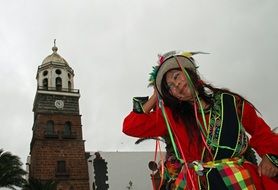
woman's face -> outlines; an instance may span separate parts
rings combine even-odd
[[[174,69],[175,70],[171,70],[166,73],[166,81],[169,91],[169,93],[178,99],[182,101],[193,101],[193,98],[191,90],[186,77],[184,73],[180,70]]]

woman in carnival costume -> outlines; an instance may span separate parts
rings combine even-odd
[[[161,137],[168,136],[170,140],[172,148],[172,155],[167,158],[172,161],[162,164],[161,175],[164,181],[171,183],[165,189],[192,190],[201,190],[205,189],[216,190],[234,189],[237,190],[242,189],[249,190],[278,189],[278,135],[274,133],[261,117],[257,115],[256,108],[247,100],[238,94],[225,89],[216,88],[202,80],[198,73],[196,64],[192,56],[197,53],[202,52],[183,52],[171,51],[159,57],[159,65],[154,68],[151,74],[150,82],[154,85],[155,89],[153,95],[143,104],[134,97],[134,110],[124,119],[123,128],[123,132],[130,136],[142,138],[147,137]],[[245,159],[244,154],[249,146],[255,149],[262,159],[259,165],[254,164]],[[173,173],[171,166],[174,160],[179,163],[180,167]],[[248,132],[251,136],[250,141],[247,134]],[[175,162],[174,166],[178,166]]]

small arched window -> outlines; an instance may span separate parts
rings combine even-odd
[[[44,79],[43,80],[43,89],[48,89],[48,79],[46,78]]]
[[[56,90],[61,91],[62,89],[62,79],[59,77],[57,77],[56,80]]]
[[[71,91],[72,86],[70,81],[68,81],[68,90]]]
[[[45,76],[49,73],[48,72],[46,69],[43,73],[43,76]]]
[[[64,126],[64,135],[69,136],[71,135],[72,131],[71,126],[71,122],[67,121]]]
[[[45,128],[45,133],[49,135],[54,134],[54,122],[52,120],[48,120],[50,121],[47,121],[46,130]]]

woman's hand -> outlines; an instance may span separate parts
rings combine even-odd
[[[157,93],[154,89],[154,93],[153,94],[149,99],[143,106],[144,113],[148,113],[154,108],[155,108],[157,100]]]
[[[264,175],[271,178],[272,177],[276,177],[274,176],[278,175],[278,168],[273,164],[272,163],[267,157],[265,154],[262,158],[262,160],[259,165],[258,167],[258,171],[260,176],[263,175]]]

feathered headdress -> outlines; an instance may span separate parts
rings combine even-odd
[[[153,72],[149,73],[149,82],[148,87],[158,85],[154,83],[159,83],[159,85],[161,81],[159,82],[157,82],[157,77],[159,74],[159,79],[161,80],[163,75],[169,70],[172,69],[177,68],[180,66],[176,63],[175,59],[170,59],[175,57],[179,59],[180,63],[186,68],[198,69],[197,68],[197,67],[194,60],[192,56],[196,54],[208,54],[204,52],[197,52],[177,51],[171,51],[161,55],[159,53],[158,58],[158,65],[152,67],[152,71]],[[157,90],[160,90],[160,86],[159,89]]]

